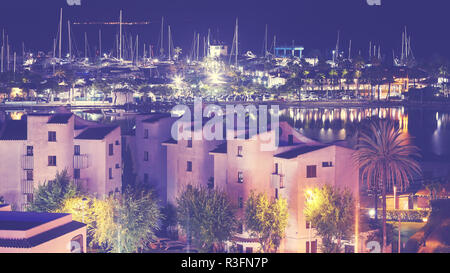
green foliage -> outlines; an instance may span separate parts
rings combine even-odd
[[[245,205],[245,225],[247,230],[249,230],[253,237],[257,237],[261,246],[261,251],[267,253],[267,252],[276,251],[281,241],[285,234],[285,230],[287,226],[288,218],[288,210],[287,201],[284,199],[269,200],[266,194],[261,193],[257,194],[252,192]]]
[[[76,197],[80,192],[76,185],[72,182],[70,177],[67,172],[67,170],[63,170],[62,172],[56,174],[55,180],[46,182],[42,185],[39,185],[35,191],[34,198],[33,202],[29,206],[27,210],[37,212],[53,212],[60,208],[64,201],[69,198]]]
[[[211,252],[212,251],[223,251],[224,246],[224,242],[230,240],[236,228],[236,222],[234,214],[234,210],[230,201],[225,193],[217,190],[200,187],[195,187],[189,186],[181,195],[177,200],[177,215],[179,224],[188,238],[193,240],[194,244],[198,246],[203,251]]]
[[[137,252],[146,248],[151,239],[155,238],[155,232],[159,229],[159,225],[162,220],[160,209],[157,201],[150,192],[136,193],[129,189],[121,195],[111,196],[103,200],[84,196],[80,196],[67,199],[56,212],[71,213],[74,220],[82,222],[87,225],[88,233],[88,241],[91,246],[98,246],[109,252]]]
[[[159,226],[162,219],[162,215],[157,201],[151,192],[142,192],[144,193],[134,192],[130,188],[118,199],[113,200],[115,214],[114,221],[113,234],[116,235],[106,239],[107,244],[111,247],[112,252],[126,253],[135,252],[145,249],[150,241],[155,238],[155,231],[159,230]]]
[[[317,233],[322,239],[322,251],[325,253],[338,253],[341,249],[341,240],[351,237],[354,225],[354,212],[355,206],[353,197],[350,191],[346,190],[343,191],[325,184],[322,188],[315,188],[312,192],[306,193],[306,202],[304,211],[307,221],[311,222],[312,226],[316,228]]]

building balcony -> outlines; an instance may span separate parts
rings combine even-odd
[[[32,194],[34,191],[34,182],[33,180],[29,180],[24,179],[21,183],[21,188],[22,194]]]
[[[89,167],[88,164],[88,155],[84,154],[85,155],[74,155],[74,169],[84,169]]]
[[[27,170],[35,169],[34,168],[34,157],[32,156],[25,155],[21,157],[23,158],[22,159],[21,164],[22,169]]]
[[[271,175],[271,186],[274,188],[282,189],[285,188],[284,181],[284,175],[282,174],[277,174],[275,173]]]

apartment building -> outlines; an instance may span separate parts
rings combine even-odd
[[[0,195],[17,210],[24,210],[29,202],[33,201],[33,192],[37,186],[53,179],[57,173],[66,170],[79,185],[84,190],[100,198],[107,194],[121,190],[121,135],[119,127],[105,126],[90,122],[86,122],[70,113],[32,113],[25,116],[20,120],[5,120],[0,130],[0,175],[1,179],[0,188]]]
[[[171,138],[171,129],[173,124],[177,119],[166,113],[154,113],[150,114],[136,115],[136,123],[135,134],[132,136],[127,136],[127,146],[130,150],[132,158],[134,171],[135,171],[137,180],[151,186],[153,188],[164,205],[167,201],[167,148],[163,143]]]
[[[279,135],[279,144],[276,150],[263,152],[260,148],[264,139],[269,139],[260,134],[244,139],[229,140],[209,153],[214,156],[214,177],[215,187],[226,191],[232,201],[238,209],[238,217],[243,216],[245,203],[252,191],[265,193],[272,198],[287,198],[289,215],[288,225],[285,238],[280,247],[280,252],[317,252],[320,240],[307,222],[303,213],[305,202],[305,194],[308,190],[328,184],[342,188],[348,188],[357,196],[359,192],[358,177],[358,172],[351,160],[352,150],[335,144],[322,144],[307,138],[299,133],[285,122],[280,122],[280,130],[272,130],[263,134]],[[244,252],[254,252],[259,245],[256,240],[245,230],[245,226],[241,225],[241,232],[233,239],[239,251]]]

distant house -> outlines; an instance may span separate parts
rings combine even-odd
[[[0,253],[81,253],[86,252],[86,225],[72,220],[71,214],[51,213],[18,212],[4,211],[0,205]]]
[[[33,113],[23,116],[21,120],[5,120],[0,129],[0,174],[3,178],[0,184],[0,195],[9,203],[19,210],[25,210],[28,203],[33,201],[34,189],[45,182],[54,179],[57,172],[67,170],[73,181],[82,187],[82,189],[101,198],[116,191],[121,191],[121,134],[119,126],[110,126],[100,125],[94,122],[85,121],[71,113],[58,113],[54,114],[42,113]]]

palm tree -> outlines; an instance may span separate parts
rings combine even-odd
[[[381,188],[383,212],[383,252],[386,251],[387,236],[386,227],[386,193],[394,185],[401,191],[408,187],[411,180],[414,174],[420,174],[421,170],[419,165],[415,158],[419,156],[419,149],[410,142],[410,138],[401,133],[392,121],[384,120],[372,121],[367,131],[360,132],[358,144],[356,145],[355,160],[359,164],[361,178],[366,180],[367,187],[379,186]]]

